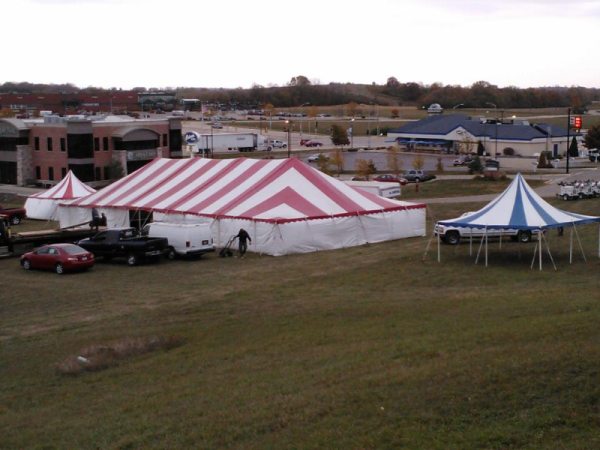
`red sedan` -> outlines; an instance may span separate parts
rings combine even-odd
[[[373,181],[384,182],[388,182],[401,183],[399,184],[403,186],[409,183],[408,182],[405,178],[398,177],[394,175],[388,174],[384,174],[373,178]]]
[[[94,266],[94,255],[79,246],[72,244],[54,244],[42,247],[35,251],[27,253],[21,256],[21,265],[25,270],[36,269],[48,269],[56,271],[60,275],[67,271],[86,270]]]

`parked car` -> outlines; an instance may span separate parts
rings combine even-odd
[[[36,269],[46,269],[53,270],[58,274],[62,274],[67,271],[86,270],[94,266],[95,259],[93,254],[86,250],[74,244],[55,244],[42,247],[32,252],[26,253],[21,256],[21,265],[25,270]]]
[[[423,181],[427,181],[431,179],[432,177],[424,170],[423,170],[412,169],[402,174],[404,175],[401,176],[409,182],[414,182],[418,183]]]
[[[351,179],[351,181],[369,181],[365,178],[367,177],[359,176],[353,176]]]
[[[305,142],[304,146],[309,147],[321,147],[323,144],[321,142],[317,141],[309,140],[311,141]]]
[[[404,185],[408,184],[408,180],[404,179],[406,178],[399,177],[395,175],[389,174],[383,174],[385,175],[380,175],[373,178],[373,181],[384,182],[389,182],[400,183],[400,185]]]
[[[0,205],[0,216],[3,216],[7,218],[11,225],[17,225],[21,223],[22,219],[26,217],[26,209],[22,208],[4,208]]]
[[[329,158],[329,156],[321,153],[317,155],[315,155],[309,156],[307,160],[309,162],[315,162],[321,157],[322,157],[328,160]]]
[[[212,124],[212,128],[215,129],[223,129],[223,125],[221,123],[217,122],[216,122]]]

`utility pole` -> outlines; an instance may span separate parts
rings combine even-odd
[[[567,160],[566,169],[566,174],[569,174],[569,163],[570,159],[569,150],[570,128],[571,109],[569,106],[568,110],[567,131],[567,141],[566,146],[567,150],[566,155]]]

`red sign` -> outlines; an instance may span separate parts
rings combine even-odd
[[[582,125],[582,117],[580,116],[571,116],[570,119],[570,126],[573,128],[577,129],[581,129]]]

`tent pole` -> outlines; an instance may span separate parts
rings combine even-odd
[[[538,253],[539,259],[539,269],[541,272],[542,268],[542,253],[541,234],[541,229],[538,233],[539,255]]]
[[[584,261],[587,262],[587,260],[581,243],[576,226],[574,224],[573,227],[575,230],[575,234],[577,238],[582,254]]]
[[[538,247],[538,244],[537,242],[534,248],[534,253],[532,261],[530,268],[533,269],[533,267],[535,263]]]
[[[487,227],[485,230],[485,267],[488,267],[488,238]]]
[[[570,235],[570,250],[569,254],[570,258],[569,260],[571,265],[573,261],[573,236],[574,228],[572,225]]]
[[[481,242],[480,240],[480,245],[478,251],[475,264],[478,264],[478,261],[481,251],[485,237],[485,235],[482,235]]]
[[[438,263],[442,262],[441,261],[441,256],[440,239],[440,235],[438,232],[437,237],[437,243],[438,259]]]
[[[434,227],[432,231],[432,234],[429,240],[427,245],[423,256],[422,261],[425,260],[426,257],[430,247],[431,243],[435,236],[435,229],[436,225],[434,225]],[[439,263],[439,259],[438,257],[438,261]]]
[[[472,228],[470,228],[470,256],[472,256],[473,244],[473,237]]]
[[[548,238],[547,240],[545,236],[542,236],[543,239],[546,244],[547,250],[550,258],[556,272],[557,269],[552,256],[551,253],[550,248],[548,242]]]

